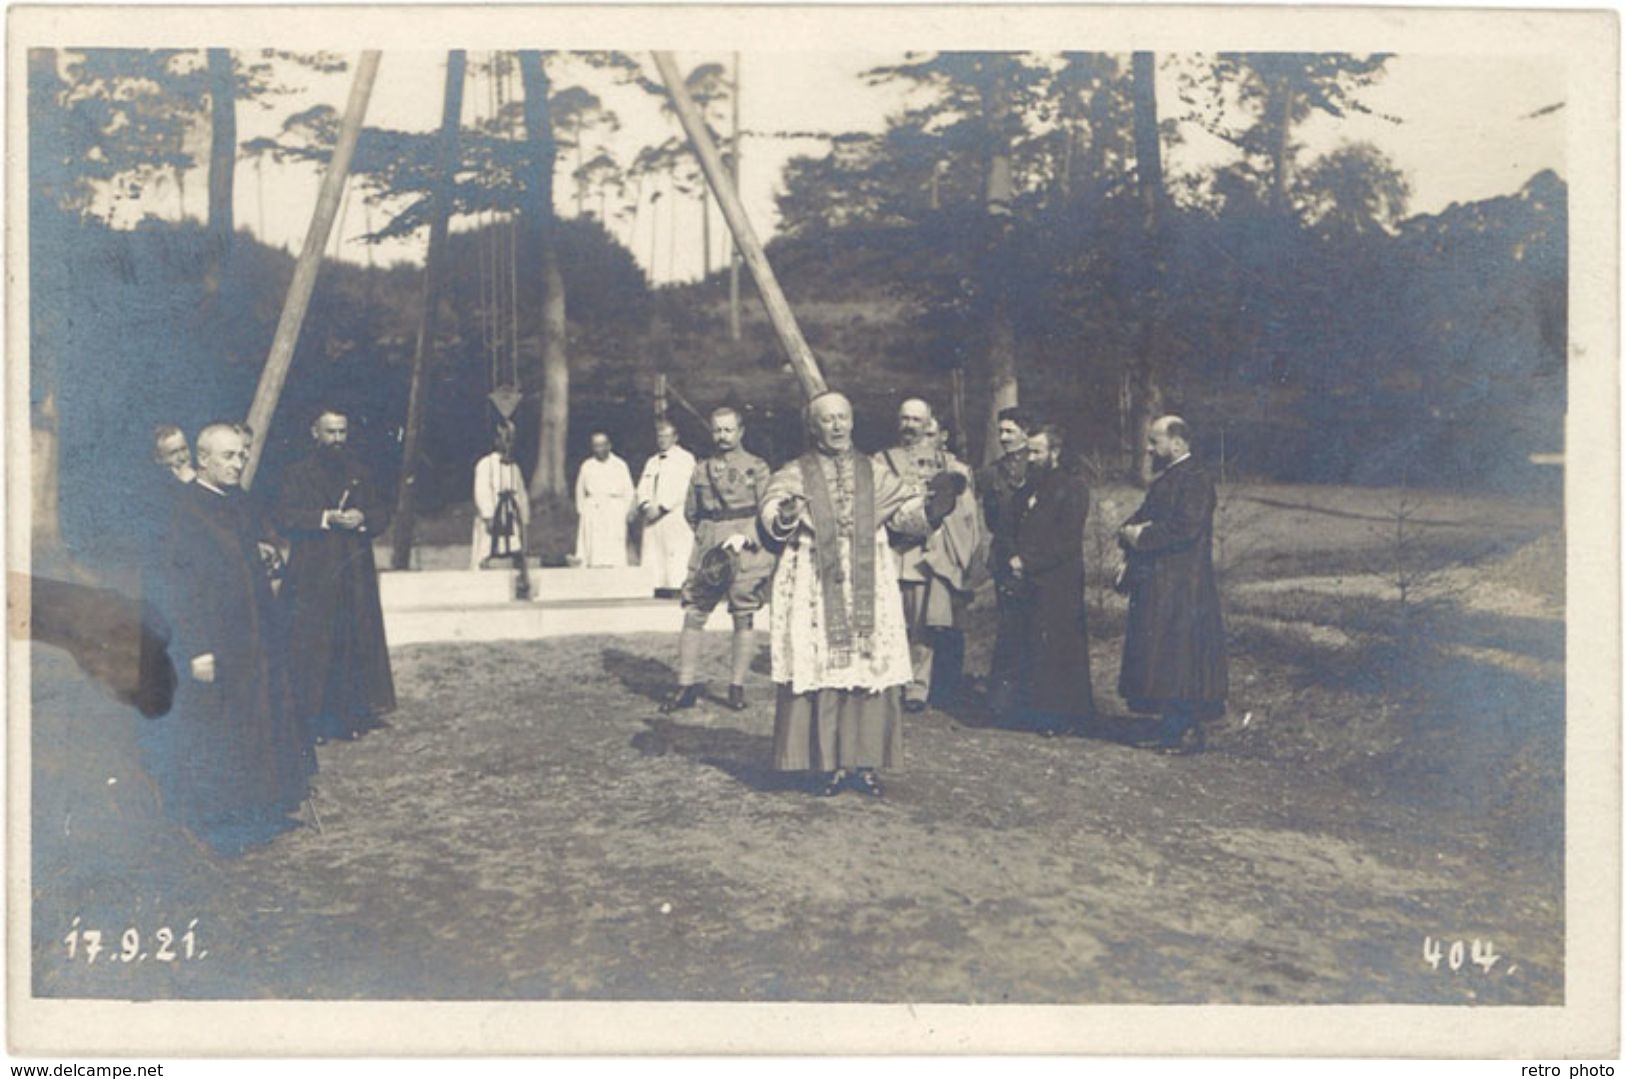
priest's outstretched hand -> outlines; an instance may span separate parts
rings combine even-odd
[[[774,524],[777,531],[782,534],[786,534],[793,530],[800,522],[802,514],[801,505],[802,499],[793,495],[789,495],[780,500],[776,508]]]

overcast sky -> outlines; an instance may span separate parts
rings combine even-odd
[[[1560,57],[1425,56],[1412,54],[1391,59],[1384,81],[1361,95],[1375,113],[1400,118],[1399,125],[1367,115],[1339,120],[1318,115],[1298,133],[1305,144],[1303,163],[1347,140],[1372,142],[1387,153],[1412,183],[1412,213],[1433,213],[1450,205],[1516,191],[1533,173],[1549,167],[1564,175],[1565,110],[1530,119],[1532,113],[1565,100],[1566,74]],[[897,53],[746,54],[742,61],[742,127],[748,131],[878,131],[905,102],[901,87],[868,85],[862,72],[899,59]],[[236,178],[236,223],[275,244],[298,250],[308,225],[319,179],[314,167],[265,163],[262,169],[241,161]],[[655,207],[646,188],[634,236],[630,219],[616,223],[617,233],[658,281],[693,279],[702,265],[700,211],[694,200],[664,198]],[[408,130],[432,130],[438,123],[444,84],[444,52],[385,52],[367,117],[368,124]],[[660,143],[679,130],[649,94],[613,85],[606,75],[568,63],[555,74],[555,89],[577,81],[599,94],[621,119],[621,131],[603,140],[625,166],[641,146]],[[758,234],[767,239],[777,226],[774,196],[783,164],[794,154],[823,153],[828,145],[818,139],[747,139],[741,193]],[[270,109],[246,102],[239,104],[239,140],[278,135],[286,116],[324,102],[342,110],[352,75],[316,76],[290,68],[281,77],[303,90],[267,99]],[[1231,157],[1228,145],[1188,123],[1183,141],[1166,152],[1170,174],[1198,171]],[[359,195],[350,197],[330,251],[339,258],[362,262],[369,254],[358,238],[369,229],[368,211]],[[115,221],[126,225],[146,212],[174,218],[180,210],[173,188],[165,186],[117,208]],[[472,53],[464,107],[465,125],[487,113],[493,87],[485,76],[472,73],[485,54]],[[379,262],[420,261],[427,234],[376,246],[371,256]],[[207,195],[201,168],[186,182],[187,216],[202,216]],[[576,161],[567,153],[556,193],[561,214],[575,214],[572,184],[564,177]],[[1180,108],[1171,70],[1159,74],[1159,104],[1166,117]],[[677,54],[684,71],[706,61],[732,64],[732,54]],[[713,218],[714,262],[721,259],[725,231],[719,215]],[[197,156],[206,161],[206,130],[198,132]],[[371,210],[371,227],[382,225],[384,209]],[[674,202],[678,228],[669,227]]]

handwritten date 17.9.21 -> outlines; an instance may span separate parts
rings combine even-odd
[[[105,963],[138,964],[149,962],[170,963],[200,960],[208,955],[207,950],[200,946],[197,929],[198,919],[191,919],[179,936],[170,926],[159,926],[148,937],[137,927],[127,927],[115,935],[98,929],[83,927],[79,916],[72,919],[69,931],[62,940],[69,961],[83,961],[90,965]]]

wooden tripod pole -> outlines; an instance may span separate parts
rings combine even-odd
[[[826,391],[827,386],[749,221],[719,154],[698,109],[686,89],[672,54],[665,51],[653,51],[653,59],[667,89],[678,117],[700,161],[703,170],[742,256],[752,273],[772,325],[808,398]]]
[[[289,369],[325,249],[340,203],[381,57],[378,50],[368,50],[361,55],[330,164],[322,180],[313,217],[301,250],[266,364],[262,371],[246,423],[254,430],[253,447],[240,481],[243,488],[248,489],[269,441],[269,429]]]

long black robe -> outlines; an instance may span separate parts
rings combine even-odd
[[[1083,532],[1089,507],[1089,491],[1083,483],[1060,468],[1029,470],[1028,481],[1013,501],[1017,516],[1013,539],[1014,552],[1020,557],[1031,621],[1025,643],[1030,653],[1021,659],[1026,691],[1021,698],[1033,721],[1042,726],[1082,722],[1094,716],[1084,585]]]
[[[349,450],[318,450],[288,469],[279,494],[275,517],[278,530],[291,542],[283,594],[289,610],[291,671],[297,707],[316,735],[328,738],[348,737],[383,724],[379,716],[393,710],[396,703],[372,546],[388,524],[388,509],[368,469]],[[364,531],[322,528],[323,512],[338,509],[342,506],[361,510],[365,518]]]
[[[144,762],[161,790],[166,811],[224,854],[267,841],[294,824],[288,818],[305,796],[316,764],[308,732],[292,706],[286,675],[284,629],[257,548],[258,533],[250,507],[239,490],[222,494],[196,482],[174,492],[173,509],[149,559],[145,592],[167,619],[178,682],[173,710],[143,729]],[[206,653],[214,656],[215,680],[206,684],[191,677],[191,660]]]
[[[982,469],[976,476],[976,489],[982,501],[984,520],[990,537],[989,570],[994,580],[997,617],[996,636],[989,671],[990,702],[996,711],[1004,711],[1012,705],[1028,654],[1032,614],[1030,602],[1013,586],[1009,573],[1009,559],[1014,553],[1014,535],[1019,513],[1016,497],[1025,483],[1027,468],[1025,449],[1004,455]]]
[[[1193,707],[1209,714],[1221,713],[1229,689],[1223,621],[1212,561],[1212,525],[1217,496],[1212,479],[1193,459],[1187,458],[1167,468],[1149,487],[1143,503],[1127,523],[1149,523],[1133,549],[1127,552],[1129,609],[1118,691],[1135,711],[1160,712]]]

